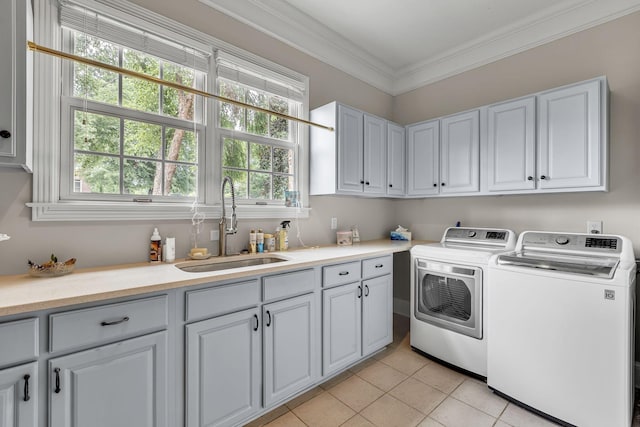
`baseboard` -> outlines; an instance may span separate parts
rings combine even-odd
[[[410,303],[409,301],[397,298],[393,298],[393,311],[394,313],[402,315],[406,317],[410,317]]]

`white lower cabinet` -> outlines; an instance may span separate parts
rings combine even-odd
[[[186,326],[186,427],[195,427],[233,425],[257,412],[261,409],[260,389],[262,376],[261,355],[261,334],[259,324],[258,308],[251,309],[198,322]]]
[[[49,360],[49,392],[50,427],[111,427],[115,426],[146,427],[167,427],[167,408],[169,403],[167,397],[167,332],[158,332],[152,334],[107,345]]]
[[[393,341],[393,325],[392,312],[393,308],[392,281],[392,256],[364,260],[362,269],[365,280],[336,286],[323,290],[323,376],[330,375],[379,350]],[[325,287],[330,277],[329,273],[335,266],[341,271],[347,264],[325,267]],[[371,277],[376,274],[383,274],[377,277]],[[371,274],[369,267],[375,270]]]
[[[0,370],[0,427],[33,427],[37,426],[37,413],[38,387],[37,362]]]
[[[263,310],[264,358],[264,403],[266,407],[311,385],[316,379],[316,362],[319,350],[316,344],[315,298],[313,293],[304,295],[264,305]]]
[[[356,282],[324,290],[323,295],[323,371],[324,375],[334,372],[359,360],[362,355],[362,319],[361,315],[362,309],[362,290],[360,282]]]

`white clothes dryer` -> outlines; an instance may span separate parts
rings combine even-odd
[[[512,230],[462,227],[451,227],[446,230],[440,243],[417,245],[412,248],[410,343],[413,349],[479,377],[487,378],[486,304],[487,265],[493,255],[514,250],[516,235]]]

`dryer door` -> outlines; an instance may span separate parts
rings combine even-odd
[[[416,259],[415,264],[416,271],[415,278],[415,315],[418,319],[455,332],[482,340],[483,331],[482,326],[482,269],[474,266],[463,266],[420,259]]]

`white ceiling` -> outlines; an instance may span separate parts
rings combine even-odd
[[[358,78],[392,95],[396,95],[514,54],[625,15],[640,10],[640,0],[199,0],[212,7]]]

